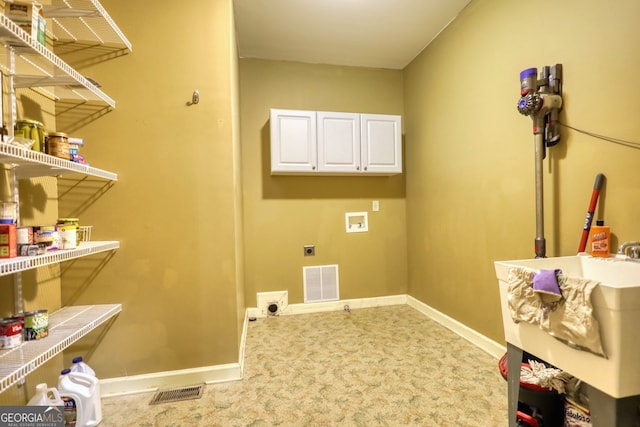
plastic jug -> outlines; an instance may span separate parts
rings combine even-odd
[[[36,392],[32,398],[28,401],[27,406],[63,406],[64,403],[58,391],[55,387],[48,388],[47,383],[41,383],[36,386]]]
[[[69,369],[66,369],[61,372],[58,385],[58,390],[65,406],[65,426],[74,427],[93,427],[98,425],[102,419],[102,414],[99,383],[96,377],[80,372],[73,372]]]
[[[73,359],[71,369],[70,367],[71,372],[79,372],[87,374],[96,377],[95,371],[87,364],[83,361],[83,357],[82,356],[78,356]]]

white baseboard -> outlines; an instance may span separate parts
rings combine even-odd
[[[330,301],[309,303],[305,303],[289,304],[280,311],[279,315],[293,315],[320,312],[337,311],[342,311],[347,304],[350,309],[370,308],[379,306],[400,305],[407,304],[407,296],[403,294],[399,295],[366,298],[354,299],[346,299],[334,301]],[[256,318],[267,317],[259,308],[247,308],[247,316]]]
[[[239,354],[240,377],[242,378],[244,374],[244,358],[247,332],[249,315],[249,311],[250,310],[246,309],[244,319],[243,326],[238,354]]]
[[[247,332],[248,319],[254,317],[264,317],[258,308],[247,308],[240,342],[239,355],[239,362],[198,368],[169,371],[100,380],[101,395],[105,397],[157,391],[157,389],[205,383],[209,384],[242,379],[244,370],[244,355]],[[505,353],[506,347],[495,342],[463,324],[408,295],[388,296],[313,303],[290,304],[282,310],[281,315],[290,315],[343,310],[346,304],[351,309],[370,308],[375,307],[406,304],[455,333],[464,338],[484,351],[498,359]]]
[[[240,363],[230,363],[232,364],[217,365],[205,367],[161,372],[154,373],[113,378],[100,380],[101,397],[106,397],[156,391],[161,388],[167,388],[206,383],[209,384],[242,379],[242,372]]]
[[[413,297],[407,295],[407,304],[448,329],[472,343],[497,359],[500,359],[506,351],[506,346],[498,343],[492,340],[472,329],[454,319],[418,300]]]

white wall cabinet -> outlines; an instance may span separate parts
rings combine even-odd
[[[318,163],[318,172],[335,173],[355,173],[360,172],[361,164],[360,121],[360,115],[355,113],[321,112],[317,112],[316,116],[317,124],[317,141]]]
[[[402,173],[402,151],[401,120],[400,116],[365,114],[361,114],[361,156],[364,167],[364,172],[373,173]]]
[[[319,175],[323,174],[344,175],[392,175],[402,173],[402,150],[401,117],[396,115],[363,114],[338,112],[319,112],[300,110],[285,110],[271,109],[271,174],[280,174]]]
[[[297,173],[308,173],[315,172],[317,168],[316,131],[316,111],[290,110],[271,110],[270,122],[271,130],[271,153],[272,173],[280,172]]]

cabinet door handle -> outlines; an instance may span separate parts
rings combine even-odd
[[[359,165],[358,167],[357,165],[356,170],[358,170],[359,172],[360,168]]]
[[[367,167],[365,165],[364,170],[367,171]]]
[[[312,166],[312,170],[315,170],[316,168],[316,166]]]

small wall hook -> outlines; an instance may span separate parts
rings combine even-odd
[[[196,90],[193,92],[192,99],[190,102],[187,102],[187,106],[198,104],[200,99],[199,92],[200,91]]]

